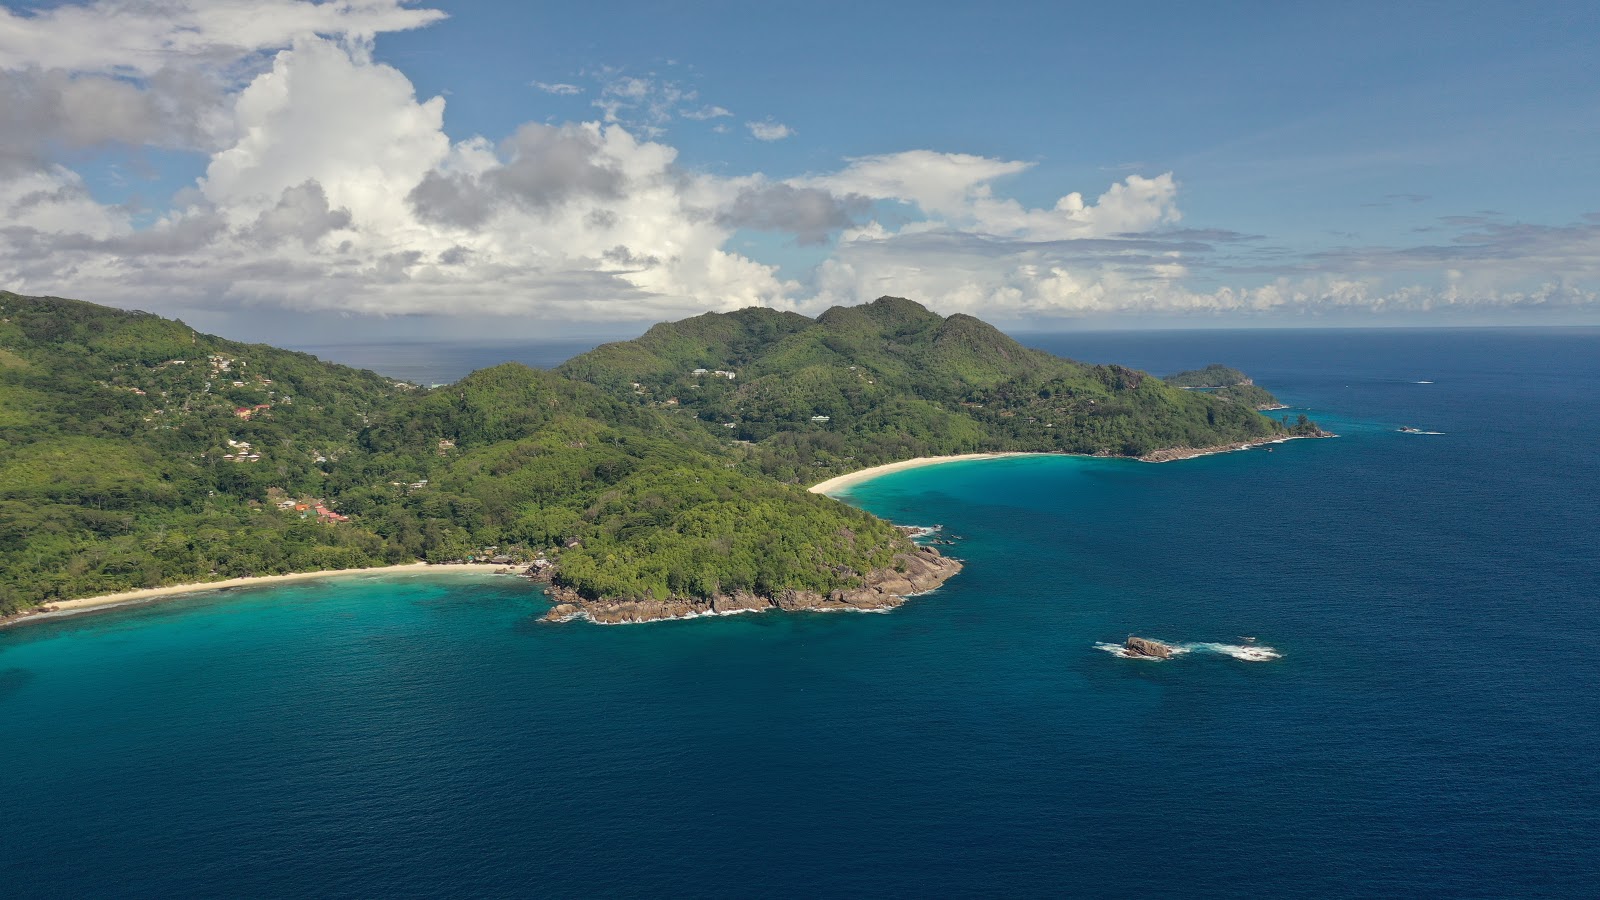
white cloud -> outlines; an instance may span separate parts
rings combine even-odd
[[[582,93],[582,89],[575,85],[567,83],[550,83],[539,81],[533,81],[531,86],[545,93],[556,95],[577,95]]]
[[[131,226],[125,212],[96,203],[79,174],[60,166],[51,166],[37,171],[18,173],[8,178],[0,178],[0,220],[6,229],[22,229],[52,234],[75,234],[94,239],[103,239],[128,232]]]
[[[178,64],[225,64],[254,51],[286,46],[298,39],[317,35],[355,41],[368,41],[377,34],[423,27],[446,17],[442,11],[408,8],[397,0],[341,0],[337,2],[310,3],[299,0],[167,0],[158,4],[100,0],[82,5],[64,5],[23,14],[0,7],[0,68],[13,70],[30,68],[70,70],[75,72],[149,76]]]
[[[698,94],[673,81],[628,75],[616,70],[606,69],[601,72],[600,96],[592,105],[602,111],[604,122],[623,125],[652,138],[664,133],[665,126],[677,115],[680,104],[696,101]]]
[[[383,230],[399,226],[409,217],[399,185],[413,185],[446,157],[450,145],[442,130],[444,99],[417,102],[411,83],[401,73],[319,39],[305,39],[276,57],[271,70],[262,74],[238,95],[234,115],[239,141],[214,155],[199,186],[205,198],[236,222],[253,218],[277,202],[283,191],[312,179],[321,184],[333,206],[350,208],[359,227]]]
[[[685,118],[698,121],[702,121],[724,117],[730,117],[734,114],[722,106],[710,105],[694,109],[684,110],[679,113]]]
[[[876,198],[896,199],[917,204],[930,215],[942,216],[958,215],[969,209],[975,197],[989,194],[993,180],[1027,170],[1032,164],[997,160],[973,155],[914,150],[899,153],[856,158],[841,172],[810,179],[815,184],[838,192],[857,193]]]
[[[754,121],[745,123],[747,128],[755,139],[766,142],[778,141],[793,136],[795,132],[789,126],[770,120],[758,122]]]
[[[680,172],[673,147],[640,139],[621,125],[596,123],[555,127],[530,122],[498,147],[478,137],[452,144],[442,130],[444,99],[420,99],[401,72],[373,61],[364,50],[313,37],[300,39],[232,98],[234,142],[216,151],[195,190],[138,245],[126,215],[93,202],[78,176],[65,169],[0,181],[0,212],[11,225],[0,233],[0,280],[16,289],[75,294],[157,306],[162,302],[270,303],[304,309],[339,309],[372,313],[525,313],[536,309],[548,320],[630,320],[784,302],[798,287],[777,278],[772,268],[724,249],[735,225],[719,221],[714,209],[737,192],[734,183]]]
[[[674,82],[608,70],[599,73],[598,122],[523,125],[501,141],[445,134],[443,97],[419,98],[407,76],[370,55],[373,34],[428,24],[441,14],[377,0],[129,4],[106,1],[27,14],[0,9],[0,283],[8,288],[145,306],[235,307],[246,304],[378,314],[520,314],[526,322],[651,320],[757,304],[808,310],[899,293],[944,310],[1007,320],[1068,315],[1273,315],[1501,308],[1594,308],[1600,271],[1600,220],[1561,226],[1508,224],[1479,217],[1441,222],[1451,239],[1424,246],[1346,248],[1307,254],[1271,254],[1248,236],[1214,229],[1180,229],[1179,184],[1173,173],[1129,176],[1091,192],[1067,191],[1034,206],[1006,194],[1006,180],[1035,168],[1029,162],[923,149],[846,160],[838,169],[785,180],[685,170],[662,131],[675,118],[708,121],[732,116]],[[56,148],[107,144],[187,148],[206,155],[205,172],[151,223],[116,205],[97,202],[82,177],[55,158]],[[829,250],[807,284],[729,248],[740,229],[765,230]],[[793,130],[771,120],[744,124],[761,141],[790,137]],[[549,94],[572,94],[573,85],[534,83]]]

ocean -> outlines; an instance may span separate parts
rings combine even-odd
[[[1165,892],[1194,895],[1592,897],[1600,874],[1600,553],[1600,329],[1026,335],[1026,343],[1093,362],[1116,361],[1161,373],[1227,362],[1341,436],[1165,464],[1063,457],[1018,457],[907,470],[857,485],[844,499],[904,524],[938,525],[968,568],[944,587],[887,614],[767,614],[614,627],[539,624],[543,594],[517,579],[474,575],[364,576],[211,594],[0,630],[1,896],[1060,896]],[[1101,649],[1136,633],[1192,648],[1169,661],[1125,660]]]

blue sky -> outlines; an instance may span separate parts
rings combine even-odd
[[[550,333],[623,333],[659,319],[761,303],[810,313],[892,292],[1017,328],[1600,322],[1600,70],[1592,60],[1600,13],[1596,3],[1097,4],[397,3],[391,0],[99,3],[5,4],[0,21],[0,247],[0,285],[170,313],[222,331],[430,334],[527,321]]]

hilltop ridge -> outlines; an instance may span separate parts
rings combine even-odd
[[[592,383],[615,396],[695,423],[744,447],[749,464],[765,474],[796,483],[812,483],[856,468],[920,456],[1019,450],[1141,457],[1159,451],[1196,450],[1285,437],[1290,429],[1230,397],[1183,390],[1125,366],[1086,365],[1026,347],[978,318],[962,314],[944,317],[907,298],[885,297],[856,307],[832,307],[813,320],[796,314],[750,309],[653,326],[641,339],[604,345],[559,367],[561,374]]]

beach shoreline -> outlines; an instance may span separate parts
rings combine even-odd
[[[1338,437],[1331,433],[1325,432],[1319,435],[1280,435],[1201,448],[1180,447],[1157,450],[1138,457],[1131,457],[1047,451],[1002,451],[915,458],[862,469],[832,477],[808,488],[811,493],[831,495],[844,489],[875,478],[895,472],[954,462],[1028,456],[1069,456],[1106,459],[1117,458],[1149,463],[1162,463],[1251,449],[1257,447],[1284,443],[1291,440],[1319,437]]]
[[[808,488],[808,492],[830,495],[834,492],[880,476],[895,472],[954,462],[993,459],[1007,457],[1061,455],[1057,453],[1018,451],[1004,451],[915,458],[871,467],[832,477]]]
[[[304,572],[265,576],[254,576],[133,590],[92,597],[47,602],[24,612],[0,618],[0,628],[38,621],[42,621],[89,612],[189,595],[242,587],[262,586],[317,579],[358,575],[381,575],[432,572],[437,573],[459,573],[492,574],[506,570],[509,566],[492,564],[433,564],[418,562],[389,566]]]

